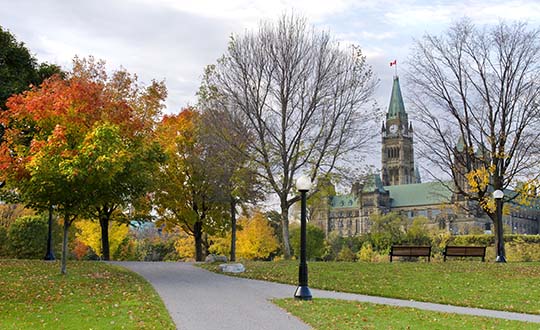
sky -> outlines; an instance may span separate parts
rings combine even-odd
[[[86,1],[56,0],[0,0],[0,25],[10,30],[18,40],[24,42],[38,60],[57,64],[69,69],[74,56],[85,57],[90,55],[106,61],[108,69],[113,70],[121,66],[138,75],[141,81],[148,83],[153,79],[165,80],[169,92],[166,113],[178,113],[184,106],[196,104],[196,95],[205,65],[213,64],[225,51],[231,34],[240,34],[255,29],[262,20],[275,20],[284,13],[295,13],[306,17],[309,23],[317,29],[328,31],[342,45],[354,44],[360,46],[381,83],[374,96],[378,106],[385,110],[388,105],[394,71],[388,63],[396,58],[398,65],[398,74],[407,70],[408,54],[415,39],[420,39],[425,33],[440,34],[453,22],[466,15],[479,25],[495,23],[502,19],[527,21],[532,26],[540,26],[540,0],[481,1],[471,0],[438,1],[430,0],[265,0],[104,0]],[[407,95],[406,81],[401,80],[403,95]]]

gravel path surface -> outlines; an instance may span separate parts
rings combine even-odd
[[[140,274],[152,284],[163,300],[178,329],[185,330],[250,330],[311,329],[304,323],[268,301],[274,298],[289,298],[293,297],[296,286],[233,277],[216,274],[194,266],[190,263],[158,262],[111,262],[127,268]],[[443,312],[483,316],[540,323],[540,315],[534,315],[463,307],[396,299],[369,296],[311,289],[314,298],[329,298],[367,302]]]

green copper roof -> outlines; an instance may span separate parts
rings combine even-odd
[[[390,192],[391,206],[392,208],[397,207],[418,206],[425,205],[450,203],[451,199],[452,193],[443,183],[437,182],[429,182],[425,183],[388,186],[383,187]]]
[[[349,194],[347,195],[331,196],[330,199],[330,207],[333,208],[347,208],[358,207],[358,202],[357,198],[353,195]]]
[[[386,192],[383,187],[382,181],[379,175],[377,174],[373,174],[366,177],[362,191],[367,193],[371,192],[375,192],[377,191],[381,193],[385,193]]]
[[[457,143],[456,148],[458,152],[463,152],[465,148],[465,144],[463,136],[460,136]]]
[[[387,115],[387,119],[396,118],[400,117],[406,121],[407,121],[407,115],[405,111],[405,108],[400,88],[399,79],[396,75],[394,78],[391,97]]]
[[[480,144],[476,152],[476,156],[479,157],[485,157],[485,158],[489,157],[489,151],[485,146],[484,144]]]

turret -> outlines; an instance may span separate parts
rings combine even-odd
[[[382,167],[381,172],[384,185],[396,185],[416,183],[414,160],[412,125],[408,120],[408,115],[405,108],[399,82],[399,78],[395,76],[393,81],[393,85],[387,114],[386,115],[386,121],[383,125],[382,142]]]

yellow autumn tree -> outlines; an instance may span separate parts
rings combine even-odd
[[[175,249],[182,260],[187,261],[195,261],[195,246],[194,237],[185,233],[186,232],[181,232],[178,238],[174,243]]]
[[[239,258],[248,259],[268,259],[273,252],[277,251],[279,244],[273,229],[263,214],[259,212],[255,212],[251,217],[240,217],[238,224],[243,229],[237,232],[237,254]]]
[[[101,240],[101,231],[100,224],[97,222],[89,220],[84,220],[74,223],[77,230],[76,237],[79,241],[90,247],[96,254],[100,256],[102,255]],[[109,225],[109,235],[110,251],[111,255],[114,255],[122,241],[127,237],[129,229],[126,224],[115,222],[111,222]]]

